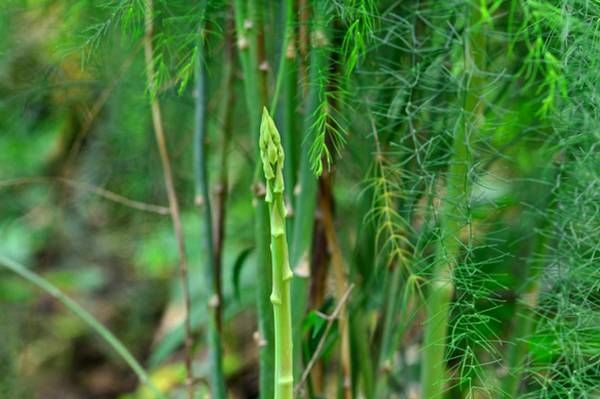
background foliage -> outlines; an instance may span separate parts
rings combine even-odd
[[[290,260],[297,276],[292,283],[298,392],[306,397],[381,398],[592,398],[600,396],[600,94],[600,3],[595,0],[525,0],[371,1],[367,0],[194,2],[157,0],[149,12],[148,0],[90,1],[3,0],[0,15],[0,255],[25,265],[74,299],[117,336],[147,370],[155,386],[170,397],[183,397],[185,377],[182,291],[177,269],[180,261],[152,122],[151,101],[159,101],[180,209],[188,263],[196,392],[203,396],[220,376],[212,352],[220,359],[229,397],[269,397],[271,317],[268,301],[270,267],[267,261],[256,148],[260,109],[269,107],[284,138]],[[51,296],[8,270],[0,269],[0,398],[152,398],[123,360],[94,331]],[[148,76],[143,47],[152,42],[154,75]],[[206,310],[214,293],[221,295],[215,314]],[[203,183],[210,192],[207,217]],[[223,257],[212,259],[210,248]]]

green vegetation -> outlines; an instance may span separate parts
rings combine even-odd
[[[265,200],[268,204],[269,208],[271,243],[272,282],[273,286],[270,298],[273,305],[274,321],[275,375],[275,399],[293,399],[293,366],[291,310],[290,281],[293,275],[289,265],[289,260],[285,221],[286,213],[283,195],[284,189],[283,167],[284,161],[284,154],[279,133],[265,107],[262,116],[260,140],[261,159],[266,182],[266,191]]]
[[[596,0],[449,0],[445,2],[380,0],[226,0],[190,2],[175,0],[5,0],[0,8],[0,331],[0,398],[263,398],[423,399],[600,398],[600,32],[600,3]]]

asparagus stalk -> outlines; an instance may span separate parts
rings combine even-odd
[[[468,5],[468,27],[465,40],[464,57],[466,75],[463,92],[464,108],[459,122],[455,130],[446,186],[446,193],[440,214],[440,227],[441,235],[436,247],[432,275],[426,307],[427,317],[424,330],[423,353],[421,375],[422,397],[429,399],[441,399],[445,390],[446,376],[445,352],[446,348],[450,306],[454,290],[453,274],[461,252],[461,244],[458,236],[463,224],[462,218],[466,211],[469,192],[469,171],[471,159],[471,150],[477,128],[482,123],[483,109],[481,98],[484,79],[481,72],[484,60],[485,41],[480,24],[480,0],[472,0]]]
[[[266,204],[259,199],[263,194],[255,177],[254,192],[256,198],[255,207],[256,257],[257,273],[262,276],[257,280],[257,301],[259,337],[259,364],[260,372],[259,381],[260,399],[273,399],[273,376],[272,371],[274,367],[273,336],[272,317],[269,300],[269,292],[271,281],[268,253],[268,218]],[[244,77],[243,81],[247,111],[249,116],[249,129],[253,137],[253,141],[257,144],[255,150],[258,154],[260,106],[265,104],[265,100],[261,93],[258,75],[258,65],[256,25],[256,14],[245,8],[245,0],[236,0],[234,5],[237,40],[240,61]]]
[[[515,310],[514,335],[514,346],[508,351],[508,373],[502,382],[502,388],[506,398],[515,398],[518,396],[521,379],[523,375],[523,367],[527,359],[529,351],[529,336],[532,332],[535,326],[536,318],[535,314],[538,301],[540,286],[540,272],[543,268],[543,255],[547,243],[547,239],[542,233],[538,233],[535,239],[534,248],[528,267],[530,270],[530,280],[526,285],[520,301],[517,305]]]
[[[345,263],[334,226],[333,209],[333,196],[331,191],[332,179],[331,174],[321,177],[326,183],[327,189],[321,195],[323,218],[323,222],[328,249],[331,255],[331,262],[334,274],[336,296],[340,307],[340,311],[338,319],[340,335],[340,362],[342,375],[341,398],[346,399],[352,399],[352,376],[351,353],[347,304],[342,301],[349,286]]]
[[[144,43],[144,48],[146,75],[151,95],[150,102],[153,128],[162,166],[164,183],[167,194],[172,224],[179,256],[179,273],[184,305],[184,361],[186,372],[187,399],[194,399],[193,342],[191,322],[191,301],[188,271],[188,265],[185,246],[185,241],[180,214],[178,197],[175,188],[170,158],[168,151],[161,110],[157,96],[156,73],[154,67],[154,48],[153,44],[154,30],[154,11],[153,0],[144,0],[144,22],[145,26]]]
[[[272,105],[271,110],[275,115],[275,108],[277,105],[277,98],[279,87],[281,84],[282,96],[281,102],[282,108],[280,114],[283,128],[282,135],[283,143],[285,154],[284,177],[288,187],[295,187],[296,183],[297,163],[297,155],[299,148],[299,139],[296,121],[297,100],[298,94],[297,90],[298,84],[298,61],[294,30],[296,13],[295,13],[293,0],[283,0],[282,2],[285,8],[284,29],[283,27],[284,37],[281,53],[280,65],[277,74],[277,84]],[[288,190],[287,199],[290,208],[293,204],[293,190]],[[288,218],[288,229],[292,231],[293,218]],[[291,213],[293,216],[293,208]]]
[[[207,256],[204,266],[205,282],[208,295],[207,308],[209,316],[207,330],[207,341],[209,353],[210,373],[209,372],[210,389],[213,399],[224,399],[226,395],[225,378],[223,373],[221,328],[220,324],[222,307],[220,258],[215,257],[215,251],[213,225],[212,202],[210,196],[209,178],[207,168],[208,161],[206,143],[206,137],[208,128],[207,119],[208,93],[207,72],[203,60],[206,56],[206,44],[201,41],[196,74],[196,88],[197,96],[195,102],[194,154],[195,170],[196,204],[200,207],[203,214],[204,221],[203,237],[205,241]],[[205,29],[204,22],[201,29]]]
[[[312,46],[310,51],[309,86],[306,102],[304,125],[304,131],[306,135],[302,137],[302,141],[297,182],[298,188],[294,188],[296,196],[294,207],[294,222],[291,241],[291,264],[294,271],[294,278],[292,282],[292,289],[294,293],[293,307],[295,356],[297,366],[302,363],[302,330],[301,325],[306,311],[308,299],[308,288],[310,280],[310,264],[309,260],[310,246],[312,241],[317,194],[317,180],[310,168],[309,148],[311,143],[310,136],[315,127],[316,113],[320,99],[324,94],[326,87],[331,49],[328,43],[328,35],[326,2],[316,2],[314,6],[314,20],[311,28]],[[301,372],[298,366],[294,374],[298,378]]]
[[[513,337],[514,345],[510,348],[507,359],[508,373],[502,382],[502,388],[506,396],[511,398],[518,397],[521,380],[523,376],[523,369],[529,353],[529,337],[534,330],[536,322],[536,309],[539,299],[540,287],[549,247],[549,231],[552,227],[549,218],[542,216],[538,223],[538,227],[527,265],[525,285],[521,289],[520,296],[521,300],[516,305]],[[560,164],[557,163],[551,167],[548,173],[543,179],[549,183],[553,177],[556,181],[555,186],[549,194],[541,208],[553,210],[556,205],[555,197],[560,178]]]
[[[289,263],[285,221],[286,212],[283,195],[284,189],[283,169],[284,159],[284,154],[280,136],[272,119],[265,107],[263,110],[259,142],[263,169],[266,181],[266,194],[265,201],[268,205],[269,211],[271,242],[272,278],[272,287],[271,300],[273,307],[275,330],[275,399],[293,399],[293,357],[291,304],[290,291],[290,282],[293,275]]]

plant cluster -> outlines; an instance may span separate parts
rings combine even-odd
[[[7,269],[0,279],[21,288],[11,271],[61,302],[106,342],[135,374],[142,386],[122,398],[171,397],[270,398],[594,398],[600,396],[600,13],[597,0],[464,0],[432,1],[352,0],[210,1],[146,0],[54,2],[8,0],[0,15],[0,147],[0,201],[0,264]],[[146,339],[117,339],[105,326],[70,297],[85,300],[110,283],[102,273],[91,289],[57,280],[51,270],[82,263],[109,264],[114,257],[125,272],[163,288],[165,298],[154,305],[160,320],[143,321]],[[12,308],[35,297],[17,290],[0,293],[0,305]],[[14,353],[6,352],[8,375],[18,374]],[[13,398],[18,388],[0,379]],[[245,371],[257,382],[239,382]]]

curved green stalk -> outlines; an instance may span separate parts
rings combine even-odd
[[[285,221],[286,212],[283,194],[284,190],[283,168],[284,156],[280,135],[265,107],[263,111],[260,132],[260,146],[263,169],[266,181],[266,194],[265,201],[269,207],[271,242],[272,276],[272,287],[271,300],[273,307],[275,330],[275,399],[293,399],[293,361],[292,322],[290,288],[290,282],[293,275],[289,263]]]
[[[254,193],[256,197],[255,206],[256,259],[257,275],[262,277],[257,279],[257,301],[259,338],[259,381],[260,399],[272,399],[274,394],[273,380],[274,358],[273,331],[273,316],[269,296],[269,292],[271,284],[271,271],[268,254],[268,247],[269,231],[267,205],[259,199],[262,195],[261,183],[256,179],[254,186]],[[259,158],[259,126],[261,106],[265,105],[259,86],[256,23],[256,16],[252,13],[246,11],[244,0],[236,0],[234,6],[238,48],[240,60],[244,77],[243,81],[250,132],[256,145],[256,157]]]
[[[220,266],[215,258],[212,211],[207,166],[206,145],[207,123],[206,111],[208,99],[207,90],[207,73],[205,65],[205,51],[204,38],[201,38],[200,49],[197,62],[196,81],[195,122],[194,141],[195,174],[196,194],[196,204],[202,207],[204,227],[203,235],[205,239],[206,254],[207,254],[204,266],[205,280],[207,292],[207,301],[208,319],[207,334],[209,357],[209,383],[212,397],[216,399],[224,399],[226,395],[225,381],[222,362],[222,347],[219,322],[221,318],[221,305],[222,301],[220,289]],[[205,28],[203,23],[201,29]]]
[[[483,111],[481,96],[483,81],[480,70],[483,64],[484,48],[484,37],[481,32],[480,22],[480,0],[474,0],[467,4],[469,17],[464,49],[465,79],[463,92],[464,106],[460,119],[455,129],[446,185],[446,192],[440,213],[440,236],[436,248],[431,281],[428,288],[428,296],[426,305],[427,319],[425,323],[421,375],[422,397],[428,399],[441,399],[445,390],[446,378],[446,364],[445,357],[450,305],[454,291],[453,273],[459,257],[462,244],[459,237],[466,211],[469,189],[469,171],[471,159],[470,152],[476,131],[481,122]]]
[[[59,301],[66,307],[76,316],[86,323],[90,327],[123,359],[134,372],[142,383],[148,386],[155,398],[167,399],[152,382],[149,376],[140,364],[121,342],[118,338],[113,335],[110,331],[99,322],[87,311],[72,299],[66,295],[58,288],[41,276],[15,261],[0,255],[0,264],[41,289]]]

